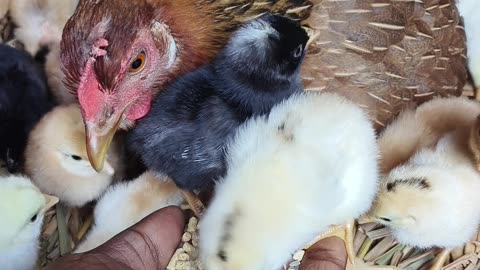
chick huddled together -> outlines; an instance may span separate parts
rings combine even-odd
[[[322,51],[322,44],[296,20],[282,15],[264,12],[228,23],[221,21],[231,15],[221,4],[182,6],[183,1],[154,4],[166,19],[131,20],[148,26],[147,30],[138,28],[121,36],[125,28],[111,12],[112,7],[128,12],[126,19],[150,6],[149,1],[134,1],[138,5],[115,1],[68,0],[60,4],[54,0],[7,0],[10,16],[16,25],[14,36],[24,49],[0,44],[0,217],[0,269],[33,269],[37,260],[40,233],[45,212],[57,202],[72,208],[87,208],[93,205],[93,225],[75,247],[75,254],[92,250],[153,212],[166,206],[183,204],[185,197],[199,218],[199,257],[207,270],[278,270],[288,261],[293,253],[326,236],[339,235],[344,239],[350,265],[355,265],[353,246],[354,220],[364,216],[389,227],[397,241],[420,248],[438,247],[445,248],[433,268],[440,269],[449,249],[466,244],[480,225],[480,210],[467,206],[480,204],[476,191],[480,189],[480,104],[463,97],[436,98],[417,107],[405,109],[396,118],[397,105],[410,99],[390,92],[393,102],[376,92],[373,74],[383,74],[396,79],[407,79],[382,68],[364,77],[347,78],[362,73],[335,71],[335,78],[305,77],[322,69],[311,65],[313,56]],[[304,81],[323,80],[343,84],[337,94],[330,86],[324,94],[304,91]],[[373,46],[371,50],[352,43],[360,36],[352,36],[344,42],[356,53],[374,53],[388,51],[387,47]],[[386,113],[385,103],[392,103],[391,122],[378,136],[378,112]],[[175,22],[177,10],[203,22],[187,28]],[[198,194],[211,191],[213,195],[204,212]],[[344,90],[367,85],[368,98]],[[397,31],[404,26],[377,23],[370,26]],[[409,87],[429,99],[437,92]],[[326,52],[340,54],[340,49],[327,42]],[[384,105],[372,110],[371,97]],[[386,61],[386,66],[396,66],[391,54]],[[292,1],[283,9],[301,9]],[[454,83],[461,84],[463,72],[459,71]],[[328,68],[335,70],[338,66],[327,62]],[[310,11],[314,20],[320,11]],[[215,27],[205,27],[211,20],[215,22]],[[467,15],[466,0],[461,10]],[[475,23],[470,15],[466,25]],[[466,35],[475,35],[471,26]],[[433,57],[427,56],[418,57],[426,61]],[[375,8],[384,8],[385,4],[376,4]],[[397,46],[395,50],[410,51]],[[387,81],[378,79],[380,86]]]

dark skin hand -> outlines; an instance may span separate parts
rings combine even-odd
[[[156,270],[165,269],[169,261],[179,244],[185,225],[185,219],[181,210],[177,207],[167,207],[154,213],[99,247],[86,253],[68,255],[61,258],[48,266],[45,270],[81,270],[85,269],[94,270]],[[306,253],[299,270],[341,270],[345,269],[347,255],[343,243],[340,239],[333,237],[322,240],[310,248]]]

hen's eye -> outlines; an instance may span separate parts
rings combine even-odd
[[[38,217],[38,213],[35,214],[35,215],[31,217],[30,222],[33,222],[31,223],[35,222]]]
[[[295,58],[299,58],[302,54],[303,50],[303,46],[301,45],[299,45],[295,50],[293,54],[293,55]]]
[[[131,73],[135,73],[141,71],[145,65],[145,53],[141,52],[135,58],[131,64],[129,70]]]
[[[75,155],[71,155],[71,158],[74,160],[79,161],[83,159],[79,156]]]

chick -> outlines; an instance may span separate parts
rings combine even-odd
[[[470,205],[476,205],[480,203],[477,191],[480,187],[480,175],[477,156],[479,150],[477,142],[478,138],[478,117],[475,121],[475,115],[466,115],[464,120],[471,119],[471,124],[457,123],[459,127],[443,134],[434,144],[419,147],[412,156],[404,163],[397,166],[385,175],[376,202],[368,214],[376,221],[390,227],[395,238],[401,243],[422,248],[438,247],[445,248],[436,261],[432,269],[441,269],[448,256],[449,249],[462,246],[468,242],[476,231],[480,222],[480,211]]]
[[[166,174],[181,188],[187,190],[205,189],[211,186],[216,179],[225,174],[225,160],[224,153],[226,141],[243,121],[252,116],[267,113],[273,105],[301,90],[301,81],[299,75],[299,69],[305,53],[305,47],[308,37],[305,31],[294,21],[278,15],[267,15],[246,23],[234,34],[229,42],[212,63],[180,78],[157,96],[148,115],[137,123],[137,127],[129,133],[127,141],[132,150],[141,157],[149,169]]]
[[[39,239],[44,215],[47,210],[58,202],[58,198],[42,194],[31,182],[28,178],[21,176],[11,176],[7,177],[0,177],[0,221],[0,261],[0,265],[3,270],[33,270],[36,264],[39,246]]]
[[[234,270],[265,270],[278,269],[294,252],[313,239],[318,233],[326,231],[329,225],[347,223],[361,215],[370,208],[377,186],[377,151],[374,129],[365,112],[349,101],[337,95],[325,93],[317,95],[305,93],[293,96],[281,104],[273,108],[269,116],[262,116],[249,120],[238,132],[228,150],[228,169],[226,175],[217,185],[214,197],[199,224],[200,254],[206,269],[213,270],[225,269]],[[348,244],[352,247],[351,237]]]
[[[8,170],[12,173],[17,173],[22,169],[23,163],[23,154],[29,133],[34,126],[40,119],[51,107],[48,98],[48,92],[44,74],[31,57],[26,53],[18,50],[9,46],[0,44],[0,88],[0,160],[5,160]]]
[[[165,177],[157,176],[152,172],[147,171],[135,180],[117,184],[110,187],[101,198],[95,208],[94,213],[94,225],[90,230],[84,241],[76,248],[75,253],[85,252],[95,248],[104,243],[117,234],[138,222],[145,217],[157,210],[170,205],[180,205],[183,201],[182,194],[175,184]],[[121,209],[121,213],[118,213],[118,209]]]
[[[457,7],[461,17],[462,15],[465,31],[467,44],[467,57],[469,70],[475,85],[478,89],[480,86],[480,22],[480,17],[477,15],[480,11],[480,2],[477,0],[457,0]]]
[[[64,26],[73,13],[78,3],[78,0],[16,0],[11,2],[10,7],[10,16],[17,26],[14,33],[17,40],[21,42],[29,53],[34,56],[43,53],[45,48],[47,52],[45,61],[45,68],[50,88],[57,102],[62,104],[76,101],[76,97],[67,90],[62,81],[65,76],[61,69],[60,54],[60,43]]]
[[[85,142],[85,129],[78,105],[72,104],[70,105],[57,107],[43,117],[30,135],[25,154],[26,160],[25,168],[27,173],[42,191],[59,197],[61,201],[70,206],[80,207],[89,202],[98,198],[112,182],[115,170],[119,168],[119,158],[114,146],[103,170],[98,174],[91,166],[87,157]]]
[[[378,139],[378,143],[381,156],[380,168],[381,174],[386,174],[395,167],[407,161],[420,148],[434,145],[445,133],[455,130],[460,127],[471,127],[475,120],[476,116],[480,114],[480,103],[465,97],[449,97],[447,98],[436,98],[430,101],[424,103],[415,109],[410,109],[403,111],[380,135]]]
[[[52,45],[59,46],[62,36],[63,29],[67,21],[73,13],[79,0],[65,0],[61,1],[55,0],[15,0],[10,2],[10,15],[16,26],[14,35],[19,41],[23,43],[25,48],[31,55],[35,55],[40,51],[42,47],[48,47]]]

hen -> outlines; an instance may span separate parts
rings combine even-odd
[[[61,57],[69,90],[77,93],[86,127],[87,150],[90,161],[96,170],[101,170],[109,144],[117,128],[128,129],[149,112],[152,98],[174,78],[196,68],[212,59],[240,23],[268,12],[284,14],[301,21],[307,28],[311,37],[309,51],[304,62],[302,74],[307,90],[335,91],[343,94],[369,110],[370,115],[380,128],[408,104],[422,102],[436,95],[459,94],[466,80],[465,33],[459,25],[459,17],[454,0],[402,1],[345,0],[341,1],[311,0],[287,0],[271,1],[249,0],[136,0],[132,1],[110,0],[82,0],[66,25],[63,33]]]

